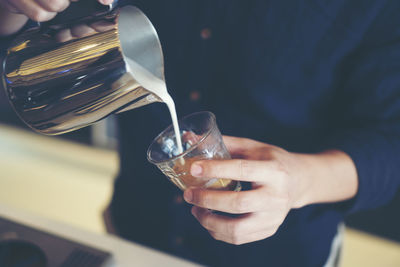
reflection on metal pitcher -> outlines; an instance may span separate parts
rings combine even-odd
[[[135,74],[128,71],[125,61],[126,56],[136,62],[160,79],[164,79],[163,68],[163,57],[158,37],[151,23],[140,10],[132,6],[109,6],[107,11],[95,9],[92,13],[71,21],[67,20],[76,8],[86,11],[81,2],[77,2],[50,22],[28,30],[18,36],[8,50],[7,56],[3,64],[4,72],[4,83],[10,101],[19,116],[31,127],[37,131],[47,134],[59,134],[77,129],[99,120],[113,113],[131,109],[157,101],[159,99],[153,96],[135,80]],[[61,15],[67,19],[60,20]]]

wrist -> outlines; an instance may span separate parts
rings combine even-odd
[[[295,198],[293,202],[293,208],[301,208],[305,206],[313,203],[313,192],[312,188],[314,183],[314,177],[312,169],[314,164],[313,165],[313,160],[309,155],[305,154],[294,153],[295,160],[297,163],[297,167],[295,171],[296,173],[296,191]]]
[[[344,201],[353,197],[356,195],[358,188],[358,177],[355,165],[351,158],[344,152],[336,150],[332,150],[316,154],[298,154],[299,159],[302,167],[299,173],[299,181],[300,195],[295,203],[297,207],[301,207],[312,204]]]

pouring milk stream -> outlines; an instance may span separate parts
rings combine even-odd
[[[180,137],[180,133],[176,111],[174,102],[172,98],[169,94],[167,90],[166,83],[154,75],[146,69],[127,57],[125,57],[128,72],[135,73],[135,79],[147,90],[161,99],[167,106],[169,110],[171,117],[177,144],[178,154],[182,154],[183,150],[182,142]]]

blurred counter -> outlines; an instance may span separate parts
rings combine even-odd
[[[0,216],[10,220],[33,228],[42,231],[59,236],[86,245],[109,252],[113,255],[111,261],[107,262],[106,266],[110,267],[149,266],[192,267],[200,266],[187,261],[134,243],[126,241],[113,235],[94,233],[73,227],[69,225],[58,222],[25,212],[0,204]]]
[[[77,226],[95,232],[106,232],[101,217],[101,213],[111,197],[113,182],[118,166],[118,156],[116,152],[104,150],[65,141],[59,138],[40,135],[33,132],[5,126],[0,124],[0,203],[4,203],[29,212]]]
[[[100,234],[106,233],[101,214],[104,208],[108,203],[112,193],[113,180],[118,170],[118,154],[114,151],[104,150],[65,141],[55,137],[48,137],[6,126],[0,124],[0,204],[49,219],[59,221],[67,225]],[[379,266],[391,267],[400,266],[400,244],[347,228],[345,234],[342,267],[362,266],[366,267]]]

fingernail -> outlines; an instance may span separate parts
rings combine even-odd
[[[190,203],[192,200],[192,196],[193,198],[192,193],[193,192],[189,189],[187,189],[184,193],[184,198],[186,202]]]
[[[191,172],[192,176],[201,176],[203,170],[202,167],[198,164],[192,164],[191,168]]]

